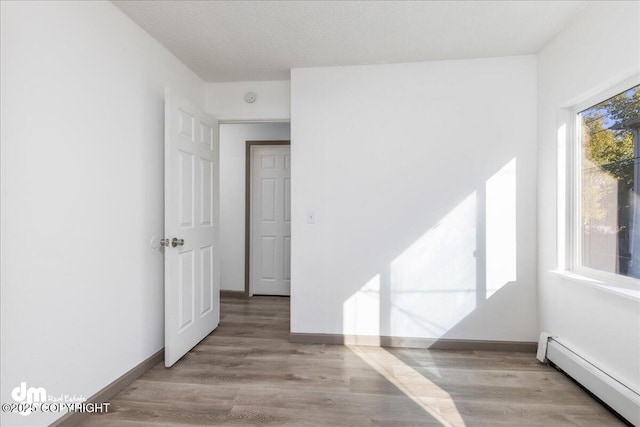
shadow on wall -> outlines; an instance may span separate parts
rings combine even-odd
[[[371,277],[343,303],[343,334],[354,335],[438,338],[459,337],[476,324],[480,318],[484,324],[491,321],[496,328],[492,332],[496,337],[505,336],[503,332],[508,329],[499,307],[508,307],[517,287],[517,190],[517,162],[515,156],[493,174],[483,185],[465,196],[460,202],[416,240]]]

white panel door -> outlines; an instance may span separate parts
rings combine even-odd
[[[263,295],[290,295],[290,245],[291,241],[290,192],[291,187],[290,156],[290,146],[252,146],[251,197],[251,264],[250,268],[252,293]]]
[[[219,151],[217,132],[217,122],[186,99],[174,96],[167,90],[165,102],[165,238],[163,242],[165,254],[165,366],[170,367],[216,327],[219,321],[218,174]]]

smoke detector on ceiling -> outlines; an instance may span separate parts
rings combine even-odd
[[[256,94],[253,92],[247,92],[244,96],[244,98],[245,102],[250,103],[251,103],[255,102],[256,98]]]

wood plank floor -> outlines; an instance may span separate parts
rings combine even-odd
[[[294,344],[288,342],[289,324],[289,299],[278,297],[255,297],[249,300],[227,298],[221,301],[221,325],[172,368],[167,369],[160,363],[113,398],[109,413],[87,416],[81,426],[185,426],[202,425],[243,426],[256,425],[319,426],[605,426],[624,425],[607,410],[558,371],[538,363],[533,354],[517,353],[452,351]]]

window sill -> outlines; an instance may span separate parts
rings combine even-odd
[[[608,293],[614,294],[635,301],[640,301],[640,289],[627,286],[623,284],[613,283],[607,283],[599,279],[597,279],[565,270],[551,270],[552,273],[564,280],[580,283]]]

